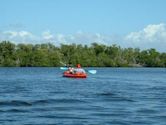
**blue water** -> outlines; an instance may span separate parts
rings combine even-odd
[[[92,68],[98,71],[96,75],[89,74],[87,79],[82,79],[62,78],[62,71],[58,68],[0,68],[0,125],[166,125],[166,68],[156,68]]]

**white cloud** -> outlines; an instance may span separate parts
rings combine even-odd
[[[65,36],[62,34],[56,34],[55,39],[55,40],[58,44],[63,43],[63,44],[67,44],[69,42],[65,39],[67,39],[67,36]]]
[[[10,38],[19,37],[23,38],[24,37],[32,37],[33,36],[32,33],[25,31],[5,31],[2,33],[6,35]]]
[[[18,35],[21,37],[33,37],[32,33],[25,31],[21,31],[17,33],[19,34]]]
[[[47,42],[46,40],[48,40],[48,42],[51,42],[55,44],[69,44],[73,43],[82,44],[88,44],[88,45],[94,42],[105,44],[108,42],[108,38],[105,36],[98,33],[94,34],[85,33],[81,32],[78,32],[74,34],[66,34],[68,35],[60,34],[53,34],[49,32],[45,32],[42,34],[42,38]]]
[[[13,38],[17,36],[19,34],[17,32],[13,31],[4,31],[3,34],[7,35],[9,38]]]
[[[30,32],[26,31],[21,30],[23,31],[9,31],[11,30],[8,31],[0,32],[0,40],[2,41],[3,40],[7,40],[17,43],[31,43],[32,41],[37,39],[37,37]]]
[[[143,49],[151,48],[155,48],[162,51],[166,51],[166,25],[163,23],[159,24],[157,24],[149,25],[142,30],[137,32],[132,32],[129,34],[124,38],[126,42],[126,44],[130,46],[139,47]]]
[[[48,40],[50,40],[54,38],[54,36],[49,32],[51,31],[46,31],[42,33],[42,35],[43,39]]]
[[[17,43],[35,43],[33,44],[39,43],[50,42],[56,45],[60,45],[61,43],[66,44],[76,43],[79,44],[85,44],[89,45],[94,42],[101,43],[99,44],[104,44],[108,45],[115,44],[119,45],[123,47],[138,47],[141,49],[145,49],[154,48],[160,51],[162,51],[166,52],[166,24],[162,23],[160,24],[155,24],[146,26],[145,28],[141,30],[136,32],[132,32],[125,36],[115,35],[105,35],[98,33],[93,33],[95,34],[89,33],[85,33],[80,30],[74,34],[55,34],[49,31],[49,30],[44,32],[39,35],[32,34],[31,32],[22,30],[21,31],[7,30],[9,31],[0,32],[0,41],[4,40],[8,40]]]

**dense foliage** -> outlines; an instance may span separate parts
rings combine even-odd
[[[80,45],[73,44],[69,45],[61,44],[60,48],[55,46],[55,45],[49,43],[45,44],[35,44],[37,45],[29,44],[20,44],[16,45],[8,41],[3,41],[1,42],[0,43],[0,66],[17,66],[22,67],[43,66],[63,66],[63,64],[67,64],[70,63],[74,65],[78,64],[79,63],[83,66],[87,67],[88,66],[119,67],[129,67],[127,66],[136,67],[142,66],[149,67],[166,67],[166,53],[160,53],[158,52],[154,49],[150,49],[141,51],[140,49],[136,48],[135,49],[131,48],[121,48],[120,46],[114,45],[108,46],[100,44],[94,43],[90,45],[92,46],[83,45],[85,46],[78,44]]]

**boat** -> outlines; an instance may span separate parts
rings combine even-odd
[[[86,78],[87,76],[87,75],[84,69],[82,69],[80,64],[77,64],[77,67],[75,68],[70,67],[67,69],[68,70],[63,73],[63,77],[74,78]]]
[[[63,74],[63,77],[74,78],[86,78],[87,76],[87,74],[85,73],[75,72],[77,73],[70,73],[69,71],[65,71]]]
[[[65,70],[65,72],[63,72],[63,77],[74,78],[86,78],[87,76],[87,75],[86,71],[82,68],[81,67],[80,63],[79,65],[78,63],[76,68],[70,67],[60,67],[61,70]],[[86,70],[89,72],[87,73],[96,74],[97,71],[95,70]]]

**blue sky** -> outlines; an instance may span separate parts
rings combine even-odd
[[[165,34],[166,28],[165,26],[166,22],[166,18],[165,14],[166,10],[166,0],[0,0],[0,13],[1,17],[0,22],[0,40],[7,39],[15,41],[33,41],[33,39],[37,40],[42,41],[45,35],[45,40],[49,40],[53,42],[76,42],[80,43],[86,39],[88,44],[88,42],[98,41],[102,43],[111,44],[114,42],[123,46],[128,46],[132,43],[134,47],[141,47],[141,45],[137,45],[140,39],[143,44],[147,39],[146,29],[151,33],[153,32],[157,32],[158,41],[155,39],[149,43],[160,42],[165,45],[166,41]],[[162,51],[165,51],[161,46],[156,48]],[[141,37],[142,33],[145,38],[133,39],[137,37]],[[161,33],[165,35],[159,36],[158,32],[163,32]],[[157,35],[152,33],[153,37]],[[133,40],[138,42],[135,44]],[[123,40],[123,43],[119,42]],[[136,35],[138,36],[131,36]],[[148,39],[151,40],[152,38]]]

